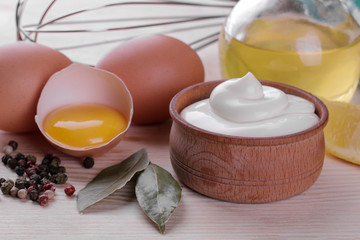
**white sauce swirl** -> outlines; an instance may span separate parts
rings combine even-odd
[[[272,137],[290,134],[305,130],[316,124],[319,119],[315,112],[314,104],[309,101],[297,96],[286,94],[280,90],[269,86],[262,86],[260,82],[251,73],[247,73],[244,77],[225,81],[217,86],[211,93],[210,98],[199,101],[187,107],[181,112],[181,116],[188,122],[195,126],[212,132],[235,136],[252,137]]]

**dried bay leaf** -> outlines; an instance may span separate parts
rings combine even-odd
[[[100,201],[108,196],[117,190],[125,186],[128,181],[130,181],[135,174],[146,169],[149,164],[149,160],[145,149],[141,149],[118,164],[108,167],[103,170],[90,182],[78,193],[77,200],[77,207],[80,212],[84,210],[88,207]]]
[[[154,164],[150,163],[148,166],[138,177],[135,188],[135,193],[139,204],[149,218],[157,224],[161,233],[165,233],[165,225],[171,215],[175,210],[181,200],[181,196],[182,190],[178,182],[173,178],[171,174],[164,169]]]

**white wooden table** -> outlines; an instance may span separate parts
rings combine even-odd
[[[326,154],[323,170],[319,178],[311,188],[299,195],[287,200],[264,204],[237,204],[215,200],[201,195],[183,186],[183,195],[181,203],[167,224],[166,235],[161,235],[155,225],[147,218],[138,205],[134,196],[133,185],[128,186],[89,208],[82,214],[77,213],[75,197],[68,197],[64,194],[62,186],[58,186],[55,199],[45,208],[28,200],[24,201],[0,194],[0,240],[15,239],[360,239],[360,167]],[[24,134],[16,134],[0,133],[0,147],[12,139],[19,142],[19,151],[28,154],[35,154],[40,159],[46,151],[52,151],[62,159],[62,164],[66,167],[69,178],[68,182],[80,190],[102,169],[120,161],[141,148],[146,148],[151,161],[168,170],[176,177],[169,160],[168,137],[171,125],[170,121],[162,124],[150,126],[132,126],[123,141],[109,153],[97,158],[95,166],[91,169],[84,169],[77,159],[67,156],[53,149],[38,133]],[[15,0],[0,0],[0,45],[15,41],[14,16]],[[206,80],[211,81],[220,78],[217,56],[217,49],[215,45],[200,52],[206,68]],[[16,174],[0,163],[0,177],[16,178]]]

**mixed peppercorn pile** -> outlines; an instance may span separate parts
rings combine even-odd
[[[15,181],[8,179],[0,178],[1,190],[4,195],[9,195],[23,199],[29,198],[28,199],[39,202],[41,206],[46,206],[50,199],[54,198],[56,189],[55,184],[65,184],[68,178],[66,174],[66,170],[64,166],[61,166],[61,162],[60,158],[50,153],[45,155],[40,163],[37,163],[37,158],[33,155],[25,155],[19,152],[14,155],[14,151],[18,149],[18,143],[12,140],[5,146],[3,148],[4,155],[2,157],[2,161],[4,165],[15,171],[18,176]],[[75,189],[71,184],[64,189],[65,194],[69,196],[74,195]]]

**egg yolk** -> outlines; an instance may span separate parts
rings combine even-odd
[[[120,112],[108,106],[95,104],[82,104],[80,105],[75,105],[62,107],[53,111],[45,117],[43,126],[45,133],[56,142],[61,145],[65,145],[69,147],[80,148],[89,148],[102,145],[109,141],[126,129],[128,122],[124,115]]]

